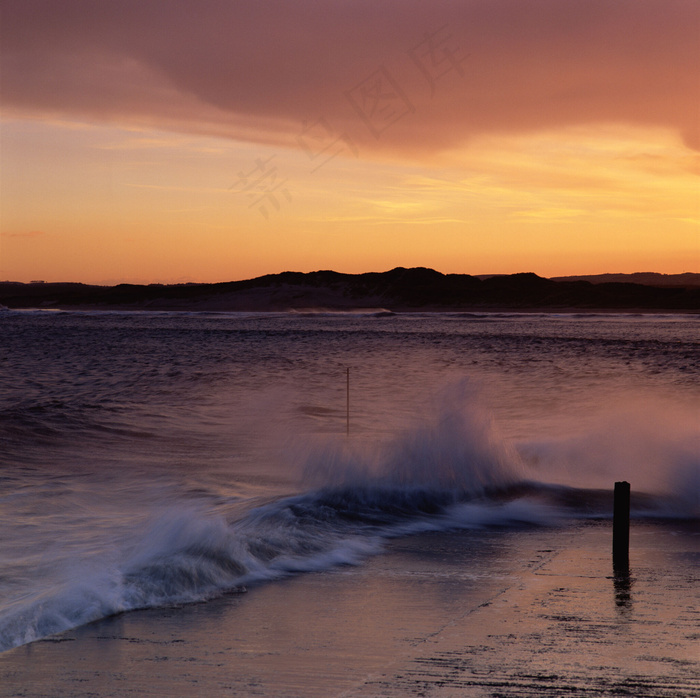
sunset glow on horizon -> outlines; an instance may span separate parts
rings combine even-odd
[[[487,274],[531,271],[543,276],[649,271],[671,274],[700,270],[700,3],[684,0],[577,1],[573,0],[422,2],[225,1],[180,2],[8,0],[1,14],[2,80],[0,280],[78,281],[99,284],[236,280],[289,270],[383,271],[398,266],[428,266],[445,273]]]

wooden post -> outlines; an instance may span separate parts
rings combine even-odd
[[[622,572],[629,567],[629,533],[630,511],[630,484],[625,481],[615,483],[614,490],[613,535],[613,567]]]
[[[350,430],[350,370],[349,366],[346,370],[346,436],[349,436]]]

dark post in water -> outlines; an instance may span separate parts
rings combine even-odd
[[[613,565],[615,568],[624,569],[628,567],[629,561],[629,531],[630,509],[630,484],[625,481],[615,483],[614,492],[613,537]]]

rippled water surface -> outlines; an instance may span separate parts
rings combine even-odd
[[[239,586],[342,563],[357,563],[381,550],[383,539],[422,530],[492,526],[546,525],[572,518],[609,515],[597,490],[625,478],[648,496],[638,498],[635,516],[698,517],[700,317],[683,315],[353,314],[210,314],[13,311],[0,313],[0,561],[0,648],[5,649],[121,610],[208,598]]]

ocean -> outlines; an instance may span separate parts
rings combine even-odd
[[[187,605],[276,584],[292,576],[349,565],[362,566],[382,555],[389,541],[435,532],[500,532],[570,526],[582,520],[610,520],[613,482],[631,482],[633,520],[695,522],[700,518],[700,316],[632,314],[391,313],[381,310],[355,313],[245,313],[2,311],[0,317],[0,652],[104,618],[134,610]]]

